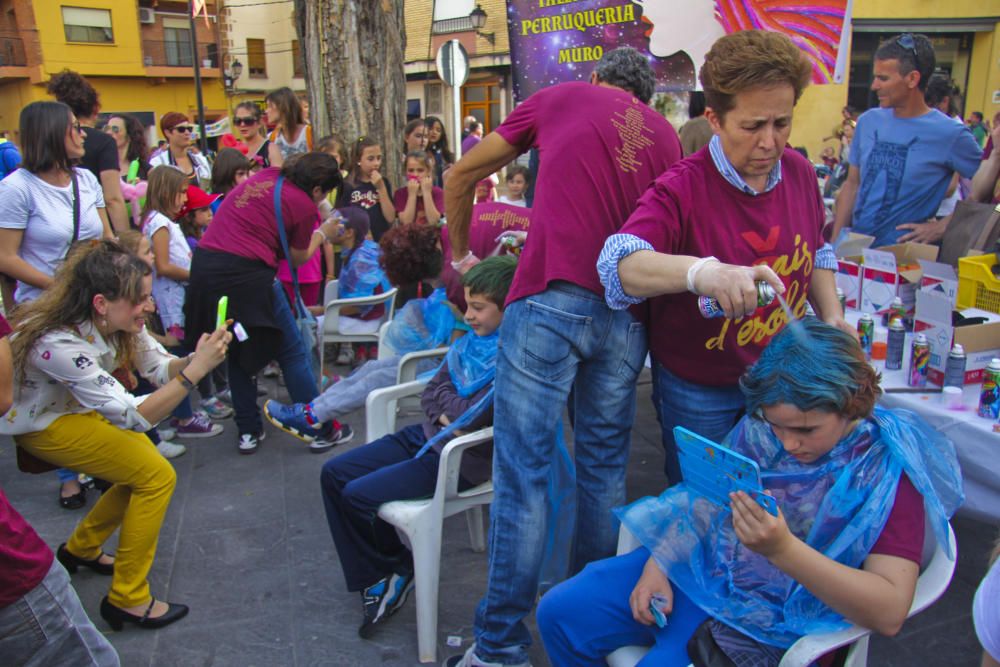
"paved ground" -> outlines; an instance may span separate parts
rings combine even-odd
[[[190,617],[161,631],[111,631],[98,615],[99,600],[106,592],[107,580],[84,570],[73,579],[86,610],[118,649],[124,666],[225,666],[416,665],[416,624],[413,600],[371,641],[360,640],[355,633],[360,617],[360,597],[346,591],[326,526],[318,485],[318,471],[327,456],[310,454],[298,440],[272,429],[256,456],[237,455],[233,422],[226,422],[227,432],[212,440],[193,441],[187,454],[175,460],[179,481],[163,530],[151,576],[153,593],[192,606]],[[869,664],[896,666],[978,666],[979,650],[970,619],[971,598],[985,570],[986,556],[997,531],[995,527],[958,517],[953,523],[960,544],[957,574],[948,592],[934,607],[908,622],[898,638],[873,640]],[[444,644],[449,636],[461,637],[463,647],[469,644],[474,607],[484,589],[486,558],[471,551],[463,516],[446,522],[440,595],[439,660],[454,651]],[[63,510],[56,505],[57,483],[54,474],[38,477],[17,473],[11,445],[0,444],[0,486],[53,549],[67,538],[82,513]],[[640,387],[639,410],[634,429],[628,482],[630,499],[659,492],[662,476],[659,430],[648,397],[648,379]],[[351,446],[363,444],[364,415],[359,412],[347,420],[359,432]],[[537,645],[531,654],[535,666],[549,664]],[[269,380],[271,395],[285,398],[284,389]]]

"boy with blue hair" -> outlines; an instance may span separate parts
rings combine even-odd
[[[386,502],[431,496],[435,489],[441,448],[452,438],[492,424],[492,393],[499,327],[503,317],[503,307],[518,261],[509,255],[485,259],[462,276],[468,307],[464,318],[472,331],[455,342],[421,395],[423,423],[412,425],[331,459],[322,467],[321,486],[329,525],[349,591],[361,591],[364,615],[358,634],[364,639],[403,605],[414,584],[412,557],[392,526],[378,518],[378,508]],[[459,488],[468,488],[488,480],[492,472],[492,446],[469,450],[461,462]]]

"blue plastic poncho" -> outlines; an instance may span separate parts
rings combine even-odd
[[[406,303],[404,307],[396,312],[386,333],[386,344],[400,356],[412,352],[432,349],[447,344],[456,325],[456,319],[454,313],[448,304],[446,291],[443,286],[434,290],[431,295],[425,298],[413,299]]]
[[[346,249],[341,253],[344,263],[338,283],[338,298],[346,298],[372,296],[375,292],[376,287],[381,286],[383,292],[388,291],[391,287],[384,271],[379,264],[380,248],[374,241],[367,239],[354,249]],[[361,316],[367,315],[374,306],[369,306],[361,309]]]
[[[459,395],[464,398],[469,398],[493,382],[496,374],[496,360],[499,332],[495,331],[486,337],[473,334],[462,336],[449,348],[445,358],[448,367],[450,378]]]
[[[725,445],[759,462],[764,487],[775,496],[792,533],[831,559],[854,568],[860,567],[881,533],[895,499],[900,473],[905,472],[923,497],[926,514],[940,544],[947,548],[947,521],[963,501],[960,472],[953,444],[911,411],[890,411],[876,407],[873,417],[863,421],[831,451],[814,463],[804,464],[787,454],[767,423],[746,416],[727,437]],[[616,511],[624,524],[649,549],[672,582],[711,616],[762,643],[786,648],[803,635],[844,629],[850,623],[763,557],[740,544],[733,529],[730,512],[688,492],[682,483],[656,498],[645,498]]]

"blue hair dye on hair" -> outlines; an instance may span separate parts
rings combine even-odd
[[[780,404],[790,404],[803,411],[818,409],[830,412],[843,413],[847,410],[859,388],[859,378],[863,377],[862,365],[867,363],[859,352],[858,343],[848,334],[813,317],[808,317],[793,323],[775,336],[756,362],[740,380],[740,386],[746,398],[748,414],[757,415],[762,407]]]

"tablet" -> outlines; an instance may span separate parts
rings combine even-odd
[[[682,427],[674,427],[674,434],[684,483],[692,491],[704,497],[715,504],[728,510],[730,506],[729,494],[738,491],[743,491],[753,498],[771,515],[778,516],[777,504],[774,498],[763,493],[759,467],[755,461]]]

